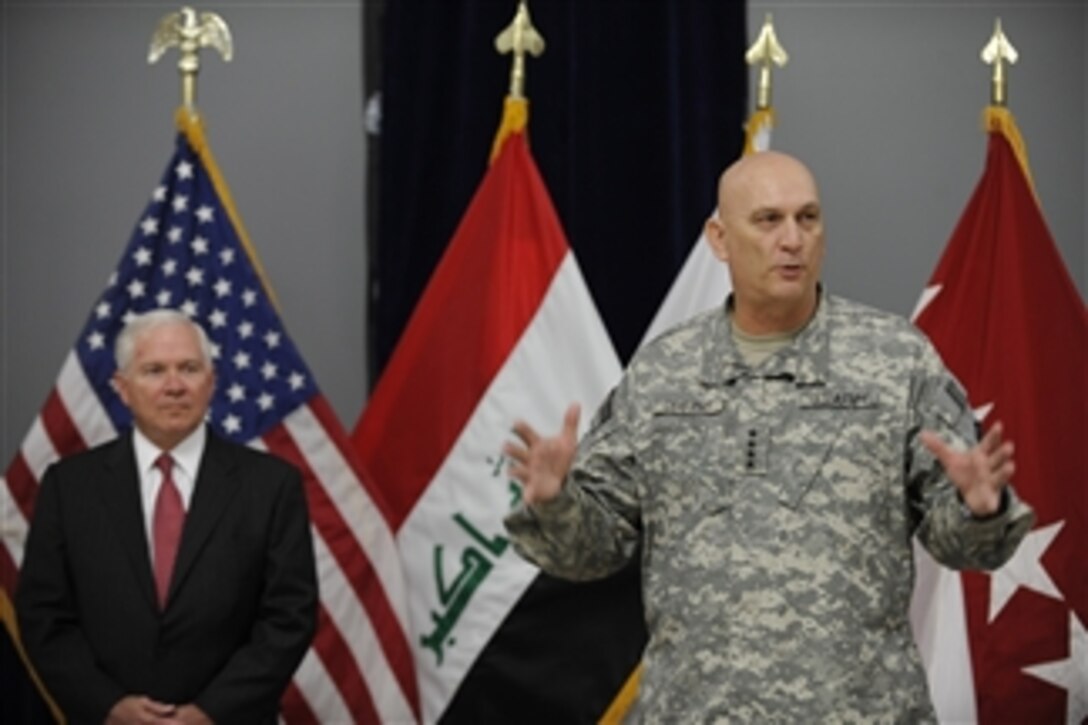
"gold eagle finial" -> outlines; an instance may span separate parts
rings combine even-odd
[[[209,12],[198,13],[186,5],[179,11],[164,16],[156,27],[151,40],[148,58],[150,64],[156,63],[170,47],[177,46],[180,54],[178,69],[182,76],[182,102],[184,107],[192,111],[195,104],[195,79],[200,67],[199,52],[201,48],[211,47],[219,51],[224,60],[229,62],[233,55],[233,45],[229,28],[223,19],[215,13]]]

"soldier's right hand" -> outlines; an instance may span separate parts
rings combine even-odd
[[[520,442],[507,442],[502,450],[511,459],[510,474],[523,485],[523,500],[530,505],[549,501],[559,494],[572,463],[577,447],[577,433],[580,410],[579,404],[572,404],[566,411],[560,432],[554,437],[542,437],[527,423],[519,420],[512,429]]]

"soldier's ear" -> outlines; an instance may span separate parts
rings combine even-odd
[[[725,242],[726,236],[726,231],[724,225],[716,211],[707,221],[704,228],[704,234],[709,245],[715,257],[724,262],[728,262],[728,255],[727,246]]]

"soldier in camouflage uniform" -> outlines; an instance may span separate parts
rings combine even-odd
[[[907,616],[913,587],[912,536],[947,567],[993,569],[1008,560],[1035,517],[1007,484],[1013,472],[1012,443],[1002,442],[999,422],[977,443],[975,422],[964,393],[926,338],[906,320],[826,293],[817,283],[825,245],[816,184],[803,164],[785,154],[766,152],[744,157],[721,176],[718,213],[705,230],[717,256],[730,264],[734,291],[726,305],[682,323],[639,351],[578,445],[578,408],[569,408],[559,436],[543,438],[522,421],[513,428],[519,439],[506,445],[514,476],[524,484],[524,504],[505,521],[517,551],[553,575],[579,580],[605,576],[639,555],[649,640],[636,715],[645,722],[922,722],[936,719]]]

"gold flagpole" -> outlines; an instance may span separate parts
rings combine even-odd
[[[229,62],[233,56],[233,41],[228,25],[218,14],[211,12],[197,12],[186,5],[180,11],[168,14],[161,19],[152,35],[148,57],[148,64],[155,64],[169,48],[176,46],[179,50],[178,70],[181,76],[181,90],[182,102],[175,116],[177,125],[201,160],[211,179],[217,194],[273,306],[278,308],[278,301],[261,262],[244,226],[229,190],[207,143],[201,119],[196,108],[196,77],[200,68],[200,50],[208,46],[218,50],[224,61]]]
[[[526,73],[525,66],[525,54],[529,53],[536,57],[541,56],[545,49],[545,41],[533,25],[530,17],[526,0],[520,0],[513,21],[495,37],[494,44],[496,51],[500,54],[512,54],[509,90],[504,102],[503,115],[492,146],[490,161],[494,161],[506,138],[512,133],[523,131],[528,124],[528,100],[524,94]]]
[[[997,17],[991,37],[980,53],[981,60],[992,67],[991,82],[990,105],[985,109],[983,124],[986,132],[1001,132],[1009,142],[1032,192],[1036,194],[1028,159],[1026,147],[1014,118],[1008,107],[1008,77],[1006,64],[1013,65],[1018,61],[1019,54],[1002,30],[1000,17]]]
[[[788,54],[777,39],[774,28],[772,15],[768,13],[756,40],[747,51],[745,57],[747,64],[751,66],[758,65],[760,70],[759,75],[756,109],[762,110],[770,109],[772,102],[772,64],[783,68],[789,60]]]
[[[772,103],[772,66],[784,67],[789,59],[787,52],[779,42],[774,29],[772,14],[767,13],[759,35],[746,52],[745,59],[749,66],[759,66],[759,75],[756,106],[745,126],[745,154],[765,149],[768,142],[769,131],[774,125],[774,111]]]

